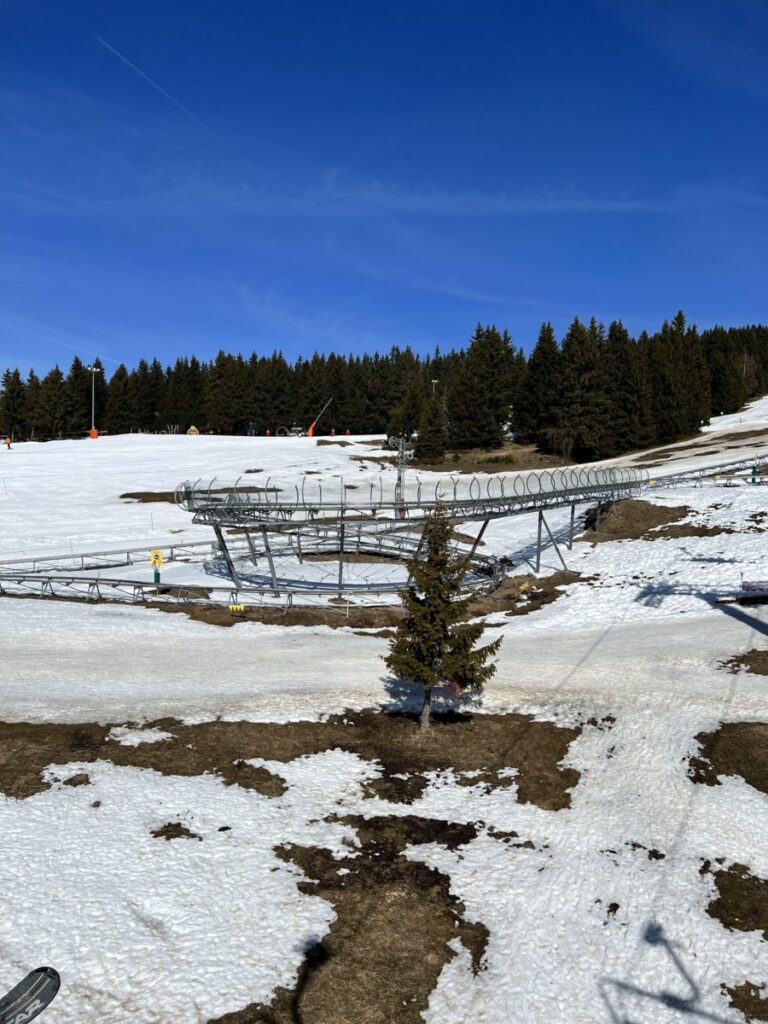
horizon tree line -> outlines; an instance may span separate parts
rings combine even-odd
[[[183,356],[165,366],[157,359],[140,361],[132,370],[120,363],[108,380],[98,359],[94,387],[96,425],[104,432],[185,432],[192,424],[205,433],[261,435],[294,425],[308,426],[330,396],[333,400],[317,432],[417,434],[417,455],[437,459],[448,449],[496,448],[510,435],[566,460],[587,461],[668,442],[693,434],[713,415],[735,412],[753,397],[768,391],[768,326],[698,329],[679,312],[656,332],[632,337],[619,319],[606,326],[593,318],[587,323],[575,318],[559,342],[550,323],[544,322],[530,356],[513,343],[508,331],[478,324],[466,347],[419,357],[409,346],[371,355],[316,354],[289,363],[281,352],[246,357],[221,351],[209,362]],[[91,424],[91,374],[77,355],[65,374],[57,364],[42,377],[7,367],[0,378],[0,434],[19,441],[85,436]]]

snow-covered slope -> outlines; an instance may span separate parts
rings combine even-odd
[[[768,721],[764,677],[724,672],[719,660],[765,644],[768,614],[715,602],[738,588],[742,575],[768,578],[763,512],[768,512],[768,487],[704,485],[654,493],[650,501],[690,507],[694,524],[733,532],[576,545],[564,557],[587,580],[571,584],[557,601],[527,616],[490,615],[489,634],[503,636],[498,670],[478,709],[523,712],[564,725],[587,722],[565,759],[581,774],[569,808],[553,812],[520,802],[517,786],[487,791],[442,773],[411,806],[374,799],[361,786],[378,768],[341,750],[311,755],[280,766],[288,788],[279,799],[225,785],[214,776],[172,777],[104,761],[50,765],[49,778],[63,780],[87,768],[90,786],[61,785],[22,800],[0,796],[2,907],[0,914],[0,983],[10,987],[26,969],[49,961],[62,971],[63,990],[44,1018],[54,1024],[201,1022],[269,997],[277,985],[291,984],[307,943],[323,935],[334,915],[328,902],[298,893],[296,872],[275,857],[273,847],[287,841],[325,846],[341,854],[348,827],[324,821],[332,814],[406,814],[483,824],[477,838],[457,852],[436,844],[412,852],[447,874],[468,915],[490,929],[485,970],[473,977],[465,950],[444,968],[425,1017],[430,1023],[667,1024],[688,1020],[740,1021],[720,986],[768,982],[767,946],[758,931],[731,932],[705,911],[716,892],[701,862],[723,858],[768,879],[768,797],[733,775],[717,786],[694,785],[686,774],[697,736],[724,721]],[[156,610],[0,598],[0,721],[123,723],[149,719],[287,721],[377,705],[385,700],[385,638],[342,629],[241,624],[226,630]],[[1,553],[68,549],[191,535],[188,515],[171,504],[135,504],[119,499],[126,492],[171,490],[184,477],[234,478],[250,469],[299,478],[305,471],[363,481],[383,471],[362,438],[348,446],[319,446],[307,439],[125,436],[80,442],[20,445],[0,454]],[[733,442],[732,434],[768,429],[768,399],[735,417],[723,417],[697,442],[674,446],[676,467],[762,450],[758,435]],[[524,558],[535,540],[535,516],[491,523],[484,550]],[[665,944],[647,940],[652,924],[661,924],[698,990],[694,1001]],[[157,841],[149,830],[178,819],[204,841]],[[492,838],[485,826],[517,833],[530,846],[514,850]],[[548,548],[540,575],[562,568],[553,549]],[[551,515],[552,530],[565,532],[567,511]]]

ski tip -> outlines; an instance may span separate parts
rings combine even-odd
[[[47,976],[52,984],[56,984],[57,989],[60,985],[60,975],[54,968],[47,966],[43,966],[35,969],[32,973],[37,974],[43,974]]]

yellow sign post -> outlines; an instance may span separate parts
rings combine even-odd
[[[161,550],[150,550],[150,560],[154,573],[154,580],[155,584],[160,584],[160,575],[163,563],[163,554]]]

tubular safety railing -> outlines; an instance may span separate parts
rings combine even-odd
[[[281,483],[268,476],[263,485],[241,484],[242,477],[229,485],[218,485],[215,478],[209,482],[185,481],[176,488],[175,499],[181,507],[194,514],[194,522],[235,526],[247,524],[272,526],[337,518],[398,519],[420,520],[426,518],[436,505],[443,504],[451,515],[467,520],[493,518],[532,508],[566,505],[596,498],[619,497],[638,492],[649,480],[648,470],[613,467],[576,466],[559,469],[471,478],[452,476],[450,480],[426,483],[418,477],[408,480],[400,490],[392,478],[379,477],[365,485],[344,483],[343,478],[329,482],[303,480],[301,485]]]

